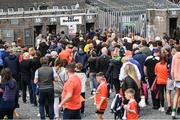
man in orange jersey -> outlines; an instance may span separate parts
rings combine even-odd
[[[64,107],[63,118],[64,119],[81,119],[80,113],[81,103],[81,81],[79,77],[74,74],[75,70],[75,65],[73,64],[69,64],[68,66],[67,64],[66,71],[67,69],[68,78],[69,78],[64,85],[62,96],[62,99],[60,105],[59,103],[59,108]]]
[[[63,50],[59,53],[59,57],[60,59],[64,59],[67,60],[68,64],[71,63],[72,59],[71,52],[72,54],[72,48],[71,50],[72,47],[69,43],[64,50]]]

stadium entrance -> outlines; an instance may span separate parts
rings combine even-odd
[[[56,25],[48,25],[47,28],[47,32],[52,34],[56,34]]]
[[[86,23],[86,32],[90,32],[90,29],[94,28],[94,23]]]
[[[39,26],[34,26],[34,33],[35,37],[42,33],[42,27],[44,26],[41,25]]]
[[[170,36],[175,37],[176,37],[175,33],[177,26],[177,18],[169,18],[169,32]]]

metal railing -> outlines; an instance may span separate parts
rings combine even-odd
[[[142,35],[140,36],[146,37],[146,11],[144,10],[125,11],[115,11],[105,12],[100,10],[98,13],[98,22],[99,28],[106,28],[110,27],[115,28],[119,28],[119,29],[121,36],[122,37],[126,36],[130,33],[133,32],[135,34]]]

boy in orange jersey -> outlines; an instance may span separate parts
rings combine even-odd
[[[136,100],[134,98],[135,93],[134,89],[130,89],[132,88],[128,89],[125,91],[125,96],[127,100],[129,100],[128,104],[126,105],[124,105],[124,109],[126,110],[126,119],[129,120],[138,120],[138,108]]]
[[[103,73],[101,72],[100,72],[96,74],[96,79],[99,84],[99,85],[97,89],[96,93],[94,97],[96,107],[97,111],[96,109],[97,120],[103,120],[103,115],[107,107],[108,101],[108,89],[106,79]]]

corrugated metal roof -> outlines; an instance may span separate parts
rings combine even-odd
[[[167,0],[87,0],[90,1],[92,5],[94,4],[96,6],[100,7],[101,9],[104,8],[112,9],[115,8],[113,9],[124,10],[139,10],[154,9],[158,9],[175,8],[180,8],[180,5],[176,4],[173,3]]]

